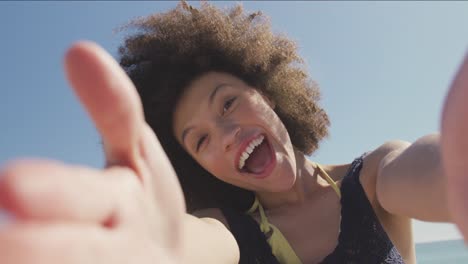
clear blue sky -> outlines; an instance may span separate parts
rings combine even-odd
[[[321,85],[323,104],[331,119],[330,136],[311,158],[321,163],[346,163],[366,151],[371,150],[388,140],[397,138],[412,141],[425,134],[438,130],[441,106],[447,88],[467,48],[468,42],[468,2],[265,2],[244,2],[244,8],[252,11],[261,10],[270,16],[274,30],[285,33],[297,41],[313,78]],[[177,2],[0,2],[1,61],[0,66],[1,85],[0,106],[0,164],[15,157],[40,156],[100,167],[103,163],[98,134],[74,97],[65,79],[62,67],[63,54],[73,41],[84,39],[96,41],[114,55],[122,39],[123,34],[113,34],[113,29],[136,17],[166,10],[175,6]],[[452,225],[415,223],[416,242],[460,237]],[[219,6],[233,5],[233,2],[214,2]]]

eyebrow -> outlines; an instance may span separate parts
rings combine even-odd
[[[225,83],[220,83],[222,84],[217,85],[215,89],[214,89],[210,95],[209,100],[210,107],[212,105],[215,97],[218,92],[218,91],[227,86],[229,85]]]
[[[229,85],[225,83],[221,83],[214,88],[209,97],[209,101],[208,101],[211,108],[217,93],[223,88]],[[195,127],[193,126],[191,126],[187,128],[182,132],[182,144],[185,145],[185,139],[190,130],[191,130]]]

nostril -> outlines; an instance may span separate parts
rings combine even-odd
[[[235,127],[230,129],[230,131],[226,131],[226,132],[223,144],[225,147],[225,151],[229,151],[236,143],[239,137],[241,130],[239,126],[235,126]]]
[[[230,141],[226,144],[225,145],[225,150],[227,151],[231,150],[233,146],[235,141],[233,140],[228,140]]]

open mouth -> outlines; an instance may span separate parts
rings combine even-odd
[[[264,135],[260,135],[260,136],[250,142],[240,155],[238,159],[237,166],[241,173],[247,173],[256,175],[258,177],[265,176],[265,178],[268,174],[269,169],[273,163],[273,157],[271,147],[268,141]]]

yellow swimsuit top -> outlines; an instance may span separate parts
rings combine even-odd
[[[266,235],[268,242],[272,249],[272,253],[281,264],[303,264],[279,229],[273,225],[269,223],[263,208],[256,196],[254,203],[251,208],[246,212],[249,214],[253,214],[258,208],[260,215],[260,228],[262,232]],[[341,199],[341,193],[339,188],[336,183],[324,170],[319,164],[315,163],[316,167],[319,171],[319,175],[322,174],[324,178],[331,186]]]

